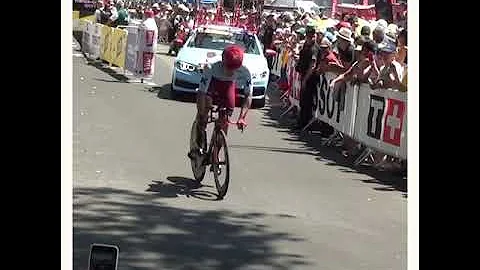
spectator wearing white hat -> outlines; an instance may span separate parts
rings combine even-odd
[[[344,27],[342,27],[338,32],[337,36],[336,49],[338,56],[339,59],[343,67],[346,69],[350,68],[350,67],[353,63],[355,61],[354,57],[355,53],[354,54],[355,49],[353,45],[352,31],[348,28]]]
[[[154,16],[156,17],[160,15],[161,11],[160,7],[158,3],[154,3],[152,6],[152,11],[154,12]]]

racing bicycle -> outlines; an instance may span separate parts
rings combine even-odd
[[[222,129],[222,125],[236,125],[236,123],[230,122],[228,119],[227,109],[225,107],[213,106],[209,109],[207,124],[213,123],[215,124],[207,151],[207,132],[197,124],[198,118],[193,123],[190,138],[190,151],[196,145],[201,147],[200,152],[203,154],[191,158],[191,166],[195,180],[199,185],[205,176],[207,166],[210,165],[210,170],[213,174],[219,199],[223,199],[227,192],[230,179],[230,167],[228,151],[227,139],[226,135]],[[243,128],[240,129],[243,133]],[[220,179],[224,178],[222,182]]]

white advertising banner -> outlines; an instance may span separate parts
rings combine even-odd
[[[287,73],[288,81],[290,88],[289,101],[291,105],[295,106],[299,111],[300,107],[300,96],[301,86],[300,75],[299,73],[295,71],[296,61],[292,60],[288,62],[287,66],[287,70],[288,74]]]
[[[101,36],[101,33],[102,25],[98,23],[94,23],[92,27],[91,37],[90,52],[89,56],[94,59],[96,59],[100,57]]]
[[[140,68],[141,66],[140,77],[149,79],[153,78],[155,63],[155,56],[157,47],[158,33],[158,29],[156,24],[152,24],[144,22],[139,29],[140,45],[140,53],[137,57],[137,63]]]
[[[383,153],[397,157],[407,159],[407,93],[389,89],[382,89],[372,90],[367,84],[362,84],[358,92],[358,100],[357,113],[355,121],[354,138],[366,145]]]
[[[350,84],[340,83],[336,84],[334,90],[330,86],[330,82],[338,76],[336,74],[328,72],[320,75],[320,79],[317,88],[316,109],[314,115],[315,118],[329,124],[331,126],[337,130],[351,137],[353,136],[357,103],[358,86],[351,86]]]
[[[129,26],[125,28],[128,32],[127,39],[127,49],[126,56],[125,69],[130,72],[136,76],[140,76],[140,70],[138,65],[137,64],[137,56],[139,53],[139,28],[136,26]]]
[[[88,21],[86,21],[83,27],[82,38],[82,45],[81,43],[82,52],[87,53],[85,54],[90,54],[91,50],[90,51],[91,40],[91,36],[93,32],[93,26],[92,22]]]

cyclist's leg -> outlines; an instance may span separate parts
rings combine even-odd
[[[197,99],[197,106],[196,123],[195,134],[191,134],[197,138],[192,142],[193,146],[188,155],[191,159],[195,154],[205,154],[200,151],[202,147],[201,145],[205,138],[205,133],[208,117],[208,113],[210,106],[211,108],[212,101],[211,97],[203,93],[199,93]]]
[[[211,96],[208,94],[203,93],[199,93],[197,99],[197,122],[202,130],[205,130],[208,118],[208,113],[213,103]]]
[[[229,117],[231,117],[235,108],[235,103],[236,93],[235,89],[237,84],[233,83],[228,86],[228,87],[224,93],[224,95],[222,99],[225,107],[226,109],[226,113],[223,118],[222,125],[222,130],[224,131],[225,135],[228,135],[228,121]]]

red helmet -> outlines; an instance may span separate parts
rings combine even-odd
[[[236,45],[230,45],[226,47],[225,48],[222,55],[222,60],[225,67],[231,70],[235,70],[241,67],[242,66],[244,51],[240,46]]]

